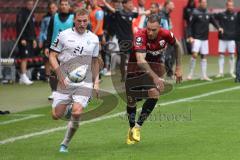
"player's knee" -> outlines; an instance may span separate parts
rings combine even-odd
[[[201,54],[201,59],[206,59],[206,55]]]
[[[55,120],[59,120],[60,119],[60,115],[55,113],[54,111],[52,114],[52,119]]]
[[[129,107],[133,107],[136,106],[136,101],[133,97],[129,96],[127,98],[127,104]]]
[[[149,89],[148,94],[149,98],[156,99],[158,99],[160,95],[160,91],[155,88],[151,88],[153,89]]]
[[[224,56],[225,58],[224,53],[220,53],[219,56],[220,58],[224,58]]]
[[[230,58],[232,61],[235,57],[234,53],[230,53]]]
[[[196,59],[198,55],[197,53],[193,52],[192,54],[192,58]]]
[[[79,118],[83,111],[83,107],[80,105],[75,106],[77,105],[75,105],[74,109],[73,107],[72,116],[75,118]]]

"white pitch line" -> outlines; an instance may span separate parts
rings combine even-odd
[[[29,116],[21,118],[11,120],[0,122],[0,125],[4,125],[17,122],[31,119],[41,117],[45,115],[29,115]]]
[[[197,83],[197,84],[188,85],[180,87],[175,87],[178,89],[185,89],[189,88],[196,87],[204,85],[211,84],[219,82],[226,81],[234,78],[223,78],[225,79],[214,80],[210,82]]]
[[[217,100],[211,99],[213,100],[209,99],[210,100],[206,99],[207,100],[190,100],[186,102],[206,102],[219,103],[240,103],[240,100]]]
[[[213,95],[227,92],[231,91],[238,90],[240,89],[240,86],[236,86],[238,87],[235,87],[219,90],[214,91],[207,93],[202,94],[195,96],[172,101],[170,102],[161,103],[156,106],[156,107],[160,106],[164,106],[174,104],[183,102],[187,102],[187,101],[196,99],[206,97]],[[0,141],[0,145],[1,145],[17,141],[17,140],[28,139],[28,138],[51,133],[58,131],[62,131],[62,130],[66,129],[66,126],[61,126],[63,127],[59,127],[45,130],[38,132],[36,132],[28,134],[22,136],[14,137]],[[108,119],[117,117],[125,114],[127,112],[121,112],[107,116],[105,116],[94,119],[80,123],[80,125],[84,125],[90,123],[96,122]]]

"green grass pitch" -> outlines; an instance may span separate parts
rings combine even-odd
[[[240,88],[239,84],[234,83],[230,77],[223,79],[216,79],[212,82],[204,82],[197,80],[180,84],[174,86],[174,90],[168,94],[161,97],[158,104],[149,120],[145,123],[141,130],[141,142],[135,145],[129,146],[125,144],[126,136],[128,128],[128,123],[124,113],[126,104],[116,95],[112,95],[108,97],[108,101],[117,101],[117,106],[111,111],[95,120],[85,121],[82,122],[78,131],[69,146],[69,153],[63,155],[57,151],[65,133],[66,121],[55,121],[51,119],[51,109],[50,104],[46,99],[49,93],[48,85],[39,81],[31,87],[16,85],[0,86],[0,110],[10,109],[15,111],[7,116],[0,116],[0,160],[97,160],[192,160],[239,160],[240,154],[240,114],[239,102]],[[93,110],[103,103],[103,100],[92,100],[87,111]],[[26,97],[32,96],[34,98],[27,101]]]

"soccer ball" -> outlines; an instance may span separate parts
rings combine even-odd
[[[83,81],[86,77],[87,69],[88,69],[88,65],[84,65],[80,66],[73,70],[68,74],[68,77],[71,82],[78,83]]]

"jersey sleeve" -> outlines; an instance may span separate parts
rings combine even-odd
[[[50,49],[58,53],[60,53],[62,51],[64,44],[63,43],[64,37],[62,33],[63,32],[60,32],[54,41],[51,45]]]
[[[98,10],[100,11],[97,11],[95,15],[96,19],[100,21],[104,19],[104,12],[102,10]]]
[[[93,44],[95,45],[94,48],[92,57],[98,57],[99,53],[99,39],[97,37],[97,41]]]
[[[134,36],[133,44],[133,48],[135,52],[146,52],[146,37],[141,31],[141,30],[137,32]]]
[[[170,45],[174,45],[176,41],[176,39],[174,35],[171,31],[165,30],[165,38],[166,40]]]

